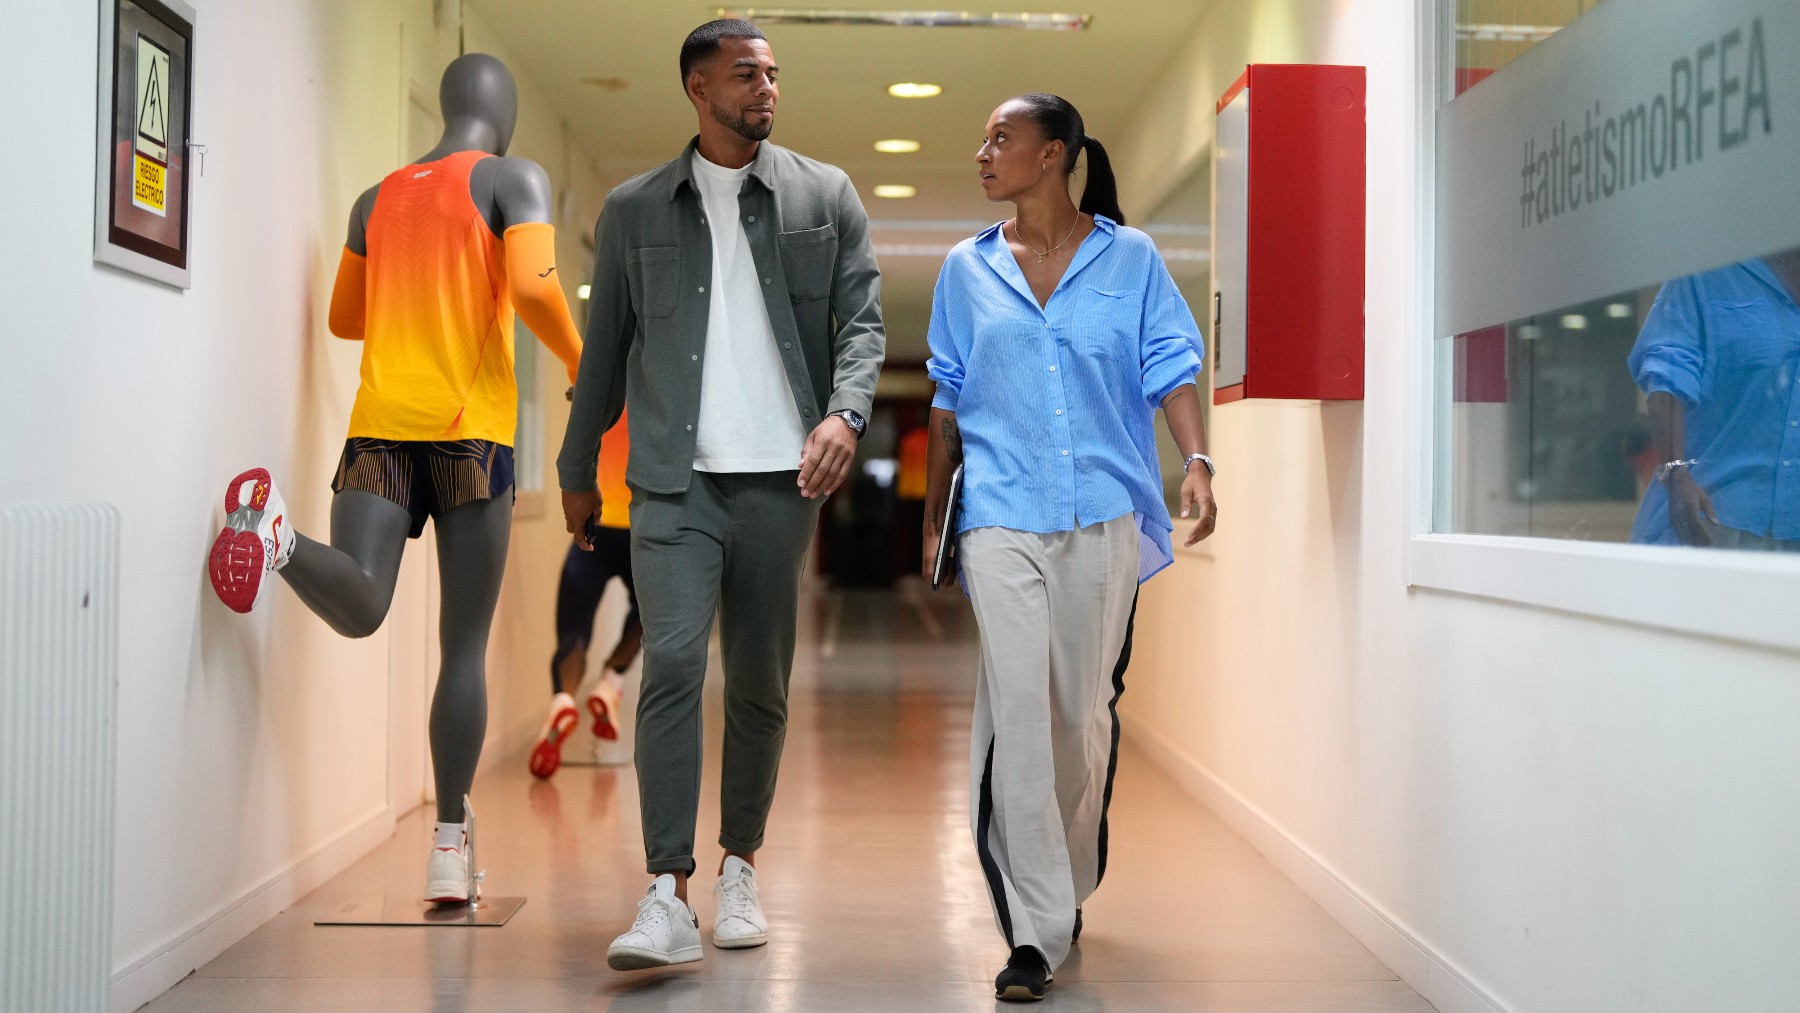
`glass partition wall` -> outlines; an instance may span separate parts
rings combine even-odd
[[[1437,136],[1438,243],[1434,529],[1439,532],[1774,550],[1800,550],[1800,251],[1786,250],[1800,243],[1800,58],[1800,13],[1794,4],[1726,0],[1444,0],[1454,30],[1454,66],[1443,68]]]

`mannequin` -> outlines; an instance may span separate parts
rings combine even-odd
[[[331,304],[330,329],[341,338],[365,341],[361,385],[333,492],[330,545],[292,531],[267,470],[255,468],[234,478],[226,493],[227,524],[215,545],[210,567],[214,588],[229,607],[247,613],[276,569],[304,603],[340,635],[363,638],[379,628],[392,600],[404,545],[433,517],[439,553],[441,670],[429,718],[439,823],[428,867],[426,900],[448,903],[468,901],[463,802],[472,785],[486,728],[485,651],[505,564],[512,510],[512,444],[516,405],[511,335],[514,310],[565,364],[573,381],[581,345],[555,275],[551,185],[543,169],[530,160],[505,156],[516,123],[517,94],[510,72],[491,55],[468,54],[449,64],[439,92],[446,129],[437,147],[367,190],[354,205]]]

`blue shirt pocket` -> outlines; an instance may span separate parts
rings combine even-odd
[[[1079,291],[1071,321],[1072,344],[1076,353],[1083,356],[1136,363],[1139,358],[1139,340],[1143,310],[1143,294],[1142,290],[1123,288],[1106,288],[1089,285]]]

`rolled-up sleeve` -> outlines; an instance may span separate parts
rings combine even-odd
[[[1161,257],[1153,253],[1146,281],[1140,335],[1140,354],[1143,396],[1150,405],[1157,406],[1171,393],[1184,384],[1193,383],[1204,362],[1205,346],[1191,309],[1176,287]]]
[[[934,291],[932,312],[927,337],[931,356],[927,363],[927,373],[937,386],[931,407],[955,412],[958,406],[964,378],[965,352],[968,346],[969,315],[960,303],[961,294],[955,281],[956,263],[954,252],[941,269]]]
[[[1693,278],[1682,278],[1663,284],[1627,360],[1635,382],[1646,393],[1667,392],[1689,407],[1697,405],[1701,398],[1704,366],[1706,362],[1705,337],[1698,296]]]

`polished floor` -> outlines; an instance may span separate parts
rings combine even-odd
[[[429,836],[429,814],[415,812],[388,843],[145,1007],[153,1013],[347,1011],[389,1013],[787,1011],[993,1011],[992,978],[1005,957],[969,838],[966,798],[974,630],[960,596],[928,596],[914,583],[897,592],[821,592],[804,615],[783,777],[759,869],[772,940],[761,950],[708,951],[700,963],[648,972],[614,973],[605,966],[605,947],[629,922],[644,888],[634,776],[630,768],[566,766],[549,782],[533,781],[522,757],[510,758],[477,784],[481,847],[490,895],[525,895],[528,902],[505,928],[326,928],[312,922],[351,898],[383,895],[403,902],[417,895]],[[1066,1011],[1204,1011],[1218,1013],[1424,1013],[1433,1008],[1170,779],[1128,746],[1121,758],[1112,814],[1112,864],[1102,889],[1086,906],[1084,936],[1057,976],[1047,1007]],[[710,776],[700,821],[702,873],[717,863],[716,775]],[[710,874],[696,878],[694,896],[704,932],[712,918]],[[719,701],[715,671],[707,706],[715,775]]]

